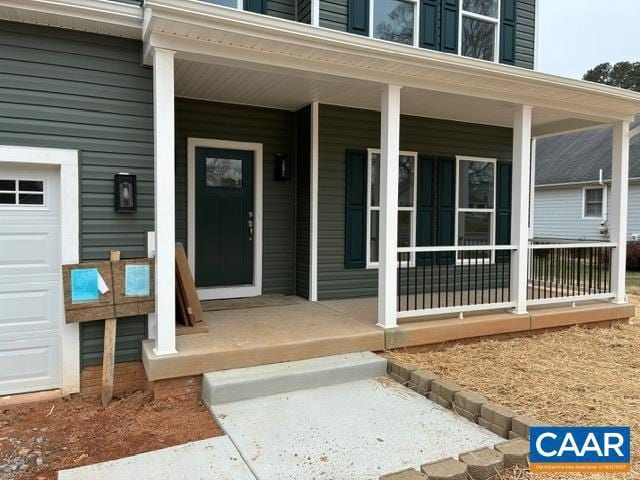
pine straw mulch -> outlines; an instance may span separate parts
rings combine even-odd
[[[474,343],[447,345],[438,350],[421,353],[389,352],[388,357],[400,363],[416,365],[483,395],[491,401],[510,407],[519,413],[556,425],[630,425],[632,432],[632,472],[625,474],[580,475],[574,474],[531,474],[523,470],[507,472],[502,479],[557,479],[604,478],[640,479],[640,325],[618,325],[613,327],[591,329],[575,327],[566,330],[552,331],[538,335],[502,340],[485,340]],[[640,297],[630,297],[637,306],[640,302]]]

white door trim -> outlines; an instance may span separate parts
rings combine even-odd
[[[60,188],[61,196],[60,200],[61,216],[61,264],[74,264],[79,262],[79,187],[78,164],[78,151],[65,149],[10,146],[0,145],[0,162],[37,165],[58,165],[60,169]],[[80,392],[80,348],[79,327],[78,323],[65,324],[64,302],[60,302],[60,317],[63,322],[61,329],[61,387],[63,395]]]
[[[187,202],[188,216],[187,221],[188,227],[187,252],[189,264],[195,278],[196,269],[195,262],[196,245],[195,238],[195,151],[196,147],[244,150],[254,152],[254,254],[253,285],[237,285],[225,287],[218,287],[198,288],[198,296],[202,300],[248,297],[262,295],[262,287],[263,197],[263,147],[261,143],[240,142],[223,140],[196,138],[188,138],[187,173],[188,195]]]

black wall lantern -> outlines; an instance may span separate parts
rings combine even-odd
[[[114,176],[114,188],[115,212],[128,213],[137,212],[137,187],[136,176],[126,173],[119,173]]]
[[[291,165],[290,156],[286,154],[282,154],[278,153],[275,157],[274,162],[274,179],[277,181],[286,181],[291,179]]]

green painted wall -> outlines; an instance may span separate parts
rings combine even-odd
[[[344,268],[345,190],[345,150],[350,149],[379,148],[380,136],[380,113],[372,111],[325,105],[321,105],[319,115],[319,166],[318,291],[320,299],[374,296],[377,292],[377,270],[348,270]],[[400,149],[424,154],[448,156],[467,155],[510,160],[512,155],[512,134],[511,129],[407,116],[401,116]]]
[[[187,237],[187,137],[263,143],[264,202],[263,207],[263,293],[268,294],[292,294],[295,290],[295,180],[280,182],[274,180],[274,156],[278,153],[288,154],[294,160],[295,128],[295,113],[280,110],[201,101],[177,98],[176,103],[176,239],[186,245]]]
[[[0,144],[73,149],[80,151],[80,261],[108,259],[111,248],[121,250],[123,257],[146,257],[146,231],[153,230],[153,130],[152,71],[140,65],[141,42],[8,22],[0,22]],[[138,176],[139,210],[134,214],[116,214],[113,210],[113,175],[123,170]],[[146,337],[146,317],[138,317],[119,323],[117,331],[116,359],[122,361],[138,358],[140,340]],[[83,365],[99,362],[102,348],[102,324],[83,324],[81,331],[81,358]]]

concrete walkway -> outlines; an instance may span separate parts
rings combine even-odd
[[[256,480],[251,472],[228,437],[222,436],[145,453],[117,460],[62,471],[58,473],[58,480],[221,480]]]
[[[219,423],[232,440],[258,480],[353,480],[376,479],[381,475],[420,465],[447,457],[457,458],[460,453],[483,447],[490,447],[505,440],[386,377],[386,360],[369,352],[206,374],[203,386],[205,397]]]

